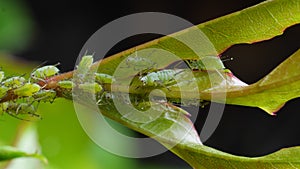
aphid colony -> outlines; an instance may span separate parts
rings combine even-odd
[[[93,82],[89,82],[86,78],[90,77],[89,75],[91,66],[93,62],[93,57],[88,55],[83,57],[77,68],[79,79],[75,84],[72,79],[63,80],[58,82],[57,85],[58,87],[54,89],[45,89],[45,86],[40,86],[37,82],[42,81],[46,83],[48,79],[59,74],[59,69],[55,65],[51,65],[45,66],[38,68],[31,73],[29,79],[27,80],[22,76],[5,77],[4,71],[0,71],[0,114],[6,113],[12,116],[20,119],[27,120],[39,117],[38,113],[36,115],[37,108],[40,102],[48,102],[52,103],[58,95],[56,94],[59,92],[65,92],[70,94],[72,89],[76,88],[83,92],[99,94],[99,98],[103,98],[106,97],[107,93],[103,91],[102,85],[108,83],[112,83],[114,80],[112,76],[106,74],[98,73],[93,74],[95,80]],[[3,101],[8,95],[12,95],[15,97],[7,101]]]
[[[54,66],[45,66],[35,70],[31,73],[28,81],[22,76],[5,77],[4,71],[0,71],[0,100],[3,103],[0,103],[0,114],[6,113],[12,116],[17,118],[26,120],[34,118],[39,118],[39,116],[36,112],[37,107],[40,101],[47,102],[53,102],[56,97],[56,91],[43,89],[41,86],[33,82],[37,82],[40,80],[44,80],[55,75],[59,73],[59,69]],[[2,101],[2,100],[9,95],[13,95],[15,97],[8,101]]]
[[[98,105],[104,105],[108,99],[112,99],[113,95],[103,87],[106,85],[111,84],[115,81],[114,76],[102,73],[98,73],[92,70],[93,59],[92,55],[83,56],[78,66],[73,78],[58,81],[56,89],[46,89],[45,86],[41,86],[37,83],[41,81],[47,84],[47,80],[56,75],[58,75],[60,70],[56,66],[59,64],[45,66],[38,68],[31,73],[29,79],[27,80],[22,76],[5,77],[4,71],[0,71],[0,114],[6,113],[12,116],[23,119],[28,119],[25,117],[40,117],[36,114],[36,110],[40,102],[48,102],[52,103],[58,96],[68,98],[63,94],[66,93],[73,97],[71,90],[77,89],[83,93],[95,94]],[[160,70],[155,68],[151,69],[147,69],[136,76],[135,80],[138,81],[138,85],[136,89],[140,87],[145,88],[167,88],[168,86],[176,84],[176,76],[186,69],[166,69]],[[226,71],[221,60],[216,57],[207,57],[206,60],[191,60],[185,61],[193,71],[201,71],[220,70],[224,72]],[[4,101],[8,95],[14,95],[15,97],[9,101]],[[128,60],[127,66],[135,64],[132,60]],[[137,60],[141,62],[144,60]]]

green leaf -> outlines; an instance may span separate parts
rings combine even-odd
[[[269,0],[256,5],[245,9],[207,22],[198,26],[208,37],[212,42],[216,48],[218,52],[222,52],[229,47],[235,44],[246,43],[252,43],[273,38],[274,36],[281,35],[286,28],[292,25],[296,24],[300,22],[300,9],[299,0]]]
[[[43,161],[45,161],[45,157],[44,157],[41,155],[36,153],[30,154],[32,153],[28,153],[24,151],[22,151],[17,148],[9,146],[1,146],[0,149],[0,161],[10,160],[21,157],[32,157],[40,159]]]
[[[41,162],[45,164],[49,163],[48,162],[46,158],[46,157],[39,153],[40,151],[40,147],[38,141],[37,130],[35,125],[34,124],[26,123],[22,123],[19,127],[18,133],[16,137],[15,143],[15,147],[3,146],[5,147],[0,148],[1,160],[13,160],[8,163],[8,164],[6,168],[9,169],[16,169],[21,168],[25,169],[38,168],[44,168]],[[31,158],[19,158],[21,157],[33,157]],[[19,159],[14,159],[17,158]]]
[[[273,115],[277,111],[288,101],[295,98],[300,97],[300,61],[300,49],[274,69],[273,71],[263,78],[256,83],[245,87],[239,87],[230,89],[227,93],[227,98],[226,103],[231,104],[247,106],[258,107]]]
[[[196,169],[203,169],[220,168],[229,169],[234,168],[245,169],[266,168],[264,169],[281,168],[296,168],[300,167],[300,147],[287,148],[266,156],[249,158],[249,157],[236,156],[202,145],[200,141],[197,133],[189,119],[185,114],[184,110],[181,109],[174,106],[169,106],[156,104],[153,110],[157,110],[157,113],[162,113],[158,118],[148,123],[140,123],[134,122],[128,119],[130,116],[119,113],[117,109],[113,105],[110,101],[106,106],[99,106],[102,114],[132,129],[140,132],[155,139],[168,148]],[[151,117],[151,114],[147,113],[142,116],[134,116],[139,118]],[[129,112],[125,105],[124,107],[123,112]],[[86,108],[82,110],[88,115]]]
[[[108,74],[112,75],[120,63],[130,55],[136,55],[140,57],[142,55],[151,56],[152,60],[155,64],[159,64],[159,67],[163,67],[170,64],[170,60],[165,57],[162,59],[162,53],[158,52],[139,53],[140,50],[152,48],[162,49],[173,53],[178,57],[182,59],[194,59],[199,57],[187,46],[188,44],[199,50],[197,54],[201,57],[214,55],[215,56],[221,53],[234,44],[247,43],[252,43],[269,39],[282,34],[285,29],[290,26],[295,24],[300,23],[300,9],[299,0],[273,0],[271,1],[266,1],[259,4],[231,14],[200,24],[195,27],[188,28],[170,35],[146,43],[119,53],[107,58],[103,59],[100,64],[99,71]],[[199,33],[197,28],[199,28],[206,36],[201,35],[204,44],[199,44],[199,39],[195,39],[195,37],[199,37]],[[207,37],[214,47],[210,46],[210,45],[206,38]],[[185,44],[177,40],[184,40]]]
[[[271,154],[261,157],[254,157],[252,158],[237,156],[222,152],[206,146],[200,145],[188,146],[190,145],[179,145],[170,151],[172,151],[178,155],[186,161],[192,166],[196,169],[208,169],[215,168],[230,169],[234,168],[243,169],[255,169],[259,168],[270,169],[294,169],[300,167],[300,158],[299,160],[300,152],[300,147],[286,148]]]
[[[245,43],[252,43],[269,39],[281,34],[288,27],[295,24],[300,23],[300,4],[299,0],[275,0],[264,2],[255,6],[246,9],[196,26],[201,29],[214,45],[217,53],[210,48],[201,48],[200,57],[219,54],[234,44]],[[107,105],[99,108],[104,115],[113,119],[124,125],[149,136],[158,136],[156,139],[195,168],[286,168],[296,168],[300,167],[300,148],[296,147],[282,150],[266,156],[254,158],[242,157],[229,154],[202,145],[196,142],[182,142],[171,148],[173,141],[178,141],[182,135],[161,135],[160,133],[170,128],[170,121],[164,117],[154,120],[152,124],[144,125],[127,120],[122,117],[115,108]],[[209,95],[213,92],[217,92],[224,93],[224,87],[227,91],[227,99],[226,103],[260,107],[270,113],[276,110],[288,100],[299,96],[298,72],[299,68],[297,65],[299,59],[292,58],[300,54],[294,54],[294,55],[270,74],[260,81],[252,85],[248,86],[229,74],[225,74],[224,79],[220,81],[220,88],[213,88],[209,83],[209,75],[202,72],[193,72],[197,83],[203,98],[209,100]],[[104,73],[113,74],[118,65],[128,57],[136,56],[142,56],[141,51],[148,48],[157,48],[172,52],[182,59],[194,59],[198,57],[184,44],[174,39],[174,37],[181,39],[189,39],[192,44],[195,28],[188,28],[188,29],[178,32],[169,36],[158,39],[114,55],[101,61],[99,71]],[[175,124],[178,123],[179,127],[172,129],[172,133],[181,133],[187,131],[185,126],[190,127],[187,117],[182,116],[182,118],[171,121]],[[158,68],[162,68],[169,65],[171,61],[167,59],[162,59],[162,53],[150,55],[155,58],[151,61],[158,64]],[[161,88],[168,93],[167,97],[172,98],[180,98],[178,86],[174,85],[169,88],[171,92]],[[141,91],[135,86],[137,81],[133,81],[133,90],[130,92],[139,94]],[[196,140],[198,139],[196,132],[192,130],[189,135]],[[125,72],[120,77],[129,77],[134,71]],[[181,85],[186,92],[191,91],[186,84]],[[284,80],[279,79],[284,75],[294,72]],[[118,86],[119,91],[126,92],[126,87]],[[174,115],[171,108],[165,114],[170,115]],[[196,98],[191,92],[185,96]],[[219,72],[212,72],[212,76],[217,75]],[[289,89],[293,90],[292,94],[288,94]],[[227,86],[222,86],[222,82],[226,82]],[[291,66],[281,66],[285,64]]]
[[[134,130],[138,131],[155,139],[168,143],[181,142],[187,144],[202,144],[200,140],[197,132],[193,126],[193,124],[187,116],[188,113],[182,109],[167,103],[153,103],[150,109],[146,113],[142,113],[142,111],[135,112],[130,109],[123,100],[117,100],[123,105],[122,110],[123,113],[120,113],[113,104],[116,103],[116,99],[113,103],[112,100],[106,100],[107,104],[99,106],[101,113],[110,118]]]

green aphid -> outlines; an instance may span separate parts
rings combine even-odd
[[[189,66],[191,69],[196,70],[205,70],[207,71],[224,69],[225,67],[222,61],[219,57],[215,56],[208,56],[198,60],[187,60],[186,62]]]
[[[21,114],[34,114],[36,111],[35,107],[33,105],[26,103],[21,103],[17,105],[17,109],[14,108],[16,107],[12,107],[11,111],[15,111],[15,113],[16,115]]]
[[[9,102],[2,102],[4,103],[0,103],[0,115],[1,115],[5,112],[7,111],[9,104]]]
[[[12,103],[14,102],[10,103],[9,104],[7,108],[6,113],[18,119],[23,120],[30,121],[38,118],[39,119],[40,119],[40,115],[36,114],[36,107],[33,105],[29,103]]]
[[[5,95],[6,97],[7,92],[9,89],[9,88],[4,86],[0,86],[0,99],[4,97]]]
[[[9,78],[3,81],[2,84],[3,85],[6,87],[8,87],[10,89],[17,88],[23,86],[25,82],[26,81],[24,77],[19,76],[16,76]]]
[[[26,103],[21,103],[9,102],[5,102],[0,104],[0,113],[4,113],[4,112],[18,119],[23,120],[29,121],[33,119],[34,118],[35,120],[37,116],[40,120],[40,116],[36,114],[36,109],[32,104]]]
[[[110,75],[101,73],[95,73],[95,81],[100,84],[110,84],[114,81],[115,81],[114,77]]]
[[[79,84],[78,87],[80,89],[84,91],[84,92],[93,93],[97,93],[101,92],[103,88],[102,87],[102,86],[97,83],[82,83],[84,84]]]
[[[71,89],[73,88],[74,84],[72,81],[68,80],[62,80],[64,81],[59,81],[57,85],[62,89],[72,90]]]
[[[5,75],[3,71],[0,71],[0,82],[2,82],[3,78],[4,80]]]
[[[56,97],[56,92],[53,90],[40,90],[40,91],[36,93],[32,96],[35,100],[36,101],[41,101],[48,102],[52,103]]]
[[[176,83],[174,76],[179,73],[178,71],[174,70],[163,70],[156,72],[152,72],[142,77],[140,77],[140,79],[144,86],[149,86],[153,87],[162,86],[172,85],[172,84]]]
[[[85,55],[87,56],[83,56],[78,66],[77,67],[77,73],[83,76],[85,76],[88,72],[89,71],[91,66],[93,62],[93,56],[91,55]]]
[[[146,69],[150,69],[156,67],[156,64],[152,61],[146,58],[139,57],[135,56],[137,57],[128,57],[126,60],[126,65],[129,67],[133,67],[133,69],[138,71]]]
[[[14,90],[14,94],[20,97],[27,97],[31,96],[35,93],[36,93],[41,90],[41,87],[40,86],[36,84],[27,83],[22,86]]]
[[[37,69],[31,73],[31,78],[35,80],[45,80],[47,78],[57,75],[59,73],[59,69],[55,66],[54,65],[50,65],[48,66],[44,66],[40,68]]]
[[[151,103],[148,101],[140,101],[142,102],[138,102],[138,103],[134,105],[136,109],[137,108],[139,110],[144,111],[148,110],[151,106]]]

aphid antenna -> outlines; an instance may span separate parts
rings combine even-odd
[[[185,71],[185,69],[180,69],[182,70],[178,69],[181,71],[175,73],[174,76],[175,76]]]
[[[39,68],[46,64],[48,61],[44,61],[38,65],[31,71],[30,76],[28,80],[29,84],[31,82],[31,78],[33,77],[31,77],[33,72],[37,70]]]
[[[43,61],[43,62],[36,66],[31,73],[33,72],[47,63],[49,61]]]
[[[20,114],[19,113],[19,109],[20,110],[22,104],[21,104],[17,107],[16,111],[16,115]]]
[[[60,65],[62,63],[58,62],[52,66],[56,66],[55,67]]]
[[[137,47],[135,47],[135,57],[139,57],[137,55]]]
[[[88,54],[88,50],[86,50],[83,56],[87,56]],[[90,55],[94,56],[95,55],[95,51]]]
[[[223,62],[232,61],[233,59],[233,57],[229,57],[228,55],[224,56],[220,56],[221,61]]]

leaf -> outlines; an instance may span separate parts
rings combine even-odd
[[[254,6],[245,9],[238,12],[233,13],[199,25],[198,26],[208,37],[212,42],[216,48],[219,53],[223,51],[232,45],[236,44],[245,43],[254,43],[259,41],[266,40],[273,38],[274,36],[281,35],[286,28],[290,26],[300,22],[300,12],[299,0],[272,0],[266,1]]]
[[[36,153],[30,154],[32,153],[28,153],[24,151],[22,151],[17,148],[9,146],[1,146],[0,149],[0,161],[10,160],[21,157],[32,157],[40,159],[43,161],[45,161],[45,157],[44,157],[41,155]]]
[[[226,103],[231,104],[247,106],[258,107],[264,110],[272,115],[277,111],[288,101],[295,98],[300,97],[300,61],[300,49],[274,69],[273,71],[263,78],[257,82],[251,85],[245,87],[231,88],[227,93],[227,98]]]
[[[15,141],[16,143],[16,148],[12,147],[5,147],[2,149],[4,155],[6,151],[7,152],[3,159],[4,160],[13,160],[8,163],[6,169],[16,169],[21,168],[25,169],[40,168],[40,169],[44,168],[41,162],[45,164],[47,164],[48,163],[46,157],[39,153],[40,147],[38,141],[37,130],[35,125],[28,123],[22,123],[19,128],[17,137]],[[19,158],[20,157],[34,157],[32,158]],[[18,158],[18,159],[14,159],[14,158]]]
[[[135,121],[151,117],[156,114],[145,113],[143,116],[135,116],[134,122],[129,116],[130,112],[125,105],[123,108],[123,113],[120,113],[115,107],[111,101],[106,100],[107,105],[100,105],[99,107],[102,114],[132,129],[140,132],[155,139],[183,159],[193,167],[196,169],[209,169],[213,168],[232,169],[232,168],[247,169],[266,168],[264,169],[281,168],[296,168],[300,167],[300,147],[296,147],[284,149],[266,156],[258,157],[251,157],[253,158],[232,155],[203,145],[200,141],[197,133],[188,117],[185,114],[184,110],[170,105],[156,104],[151,108],[158,111],[156,112],[161,114],[159,117],[149,122],[144,123],[136,122]],[[88,117],[89,112],[86,108],[82,107],[82,112],[87,115],[86,121],[92,126],[96,126],[93,124],[95,116]],[[128,103],[122,102],[123,106]],[[116,100],[113,101],[116,105]],[[129,114],[122,114],[125,112]]]
[[[180,156],[192,166],[196,169],[208,169],[215,168],[230,169],[234,168],[241,169],[255,169],[259,168],[270,169],[278,168],[289,169],[295,169],[300,167],[300,158],[299,160],[300,152],[300,147],[285,148],[274,153],[261,157],[256,157],[250,158],[246,157],[236,156],[216,150],[212,148],[206,146],[200,145],[188,146],[190,145],[182,145],[180,144],[170,151],[172,151]]]
[[[182,109],[167,103],[151,103],[152,105],[150,109],[143,113],[143,111],[133,111],[131,106],[127,102],[122,99],[118,99],[113,101],[109,99],[109,100],[101,101],[105,104],[100,104],[99,108],[101,113],[106,116],[132,129],[154,138],[155,139],[167,143],[181,142],[187,144],[197,144],[202,145],[198,134],[194,127],[192,122],[187,116],[188,113]],[[122,105],[122,112],[118,111],[115,106],[116,102]],[[85,107],[81,107],[81,111],[86,115],[86,118],[88,118],[88,111]],[[87,122],[92,124],[93,117]],[[80,99],[81,103],[86,102],[86,100],[81,100]],[[142,104],[148,104],[146,101]],[[81,99],[85,99],[81,95]],[[113,96],[117,98],[117,95]]]
[[[231,14],[200,24],[195,27],[191,27],[175,33],[146,43],[116,54],[110,57],[103,59],[100,64],[99,71],[108,74],[112,75],[118,65],[130,55],[143,56],[151,59],[154,64],[159,64],[158,68],[166,66],[170,64],[170,59],[161,57],[167,54],[160,52],[149,51],[144,53],[139,53],[141,50],[153,48],[160,49],[171,52],[181,59],[193,59],[198,58],[196,54],[186,44],[196,45],[197,53],[199,57],[210,56],[216,56],[234,44],[247,43],[252,43],[269,39],[282,34],[285,29],[290,26],[295,24],[300,23],[300,9],[299,0],[274,0],[270,1],[266,1],[259,4]],[[199,28],[204,34],[200,36],[197,28]],[[202,37],[201,42],[196,37],[200,37]],[[177,40],[184,40],[185,44]]]

